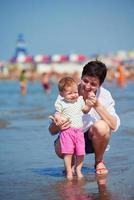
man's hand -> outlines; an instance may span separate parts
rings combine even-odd
[[[70,123],[71,123],[69,119],[69,118],[62,117],[59,124],[59,121],[58,124],[54,116],[50,115],[49,118],[50,119],[52,120],[54,124],[58,127],[59,130],[63,130],[69,128],[70,127]]]
[[[94,107],[97,101],[97,100],[96,96],[94,92],[90,91],[88,94],[88,98],[86,100],[86,104],[91,107]]]

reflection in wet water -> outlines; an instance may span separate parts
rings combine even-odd
[[[66,180],[60,181],[55,182],[55,183],[48,186],[43,189],[44,195],[45,197],[45,193],[47,195],[48,199],[63,200],[116,200],[114,199],[118,200],[118,198],[117,196],[112,194],[108,189],[107,183],[106,176],[100,177],[95,177],[94,175],[94,179],[93,180],[93,176],[91,180],[88,178],[84,178],[80,180],[74,179],[71,181]],[[88,188],[85,186],[89,185],[89,187]],[[94,192],[93,189],[93,185],[94,187]],[[51,189],[51,193],[50,191]]]

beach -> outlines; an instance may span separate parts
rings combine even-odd
[[[105,87],[111,91],[116,103],[116,110],[121,120],[121,125],[119,129],[116,133],[113,133],[110,142],[110,149],[105,154],[105,161],[109,171],[108,177],[96,177],[94,170],[94,155],[85,155],[84,165],[82,170],[84,175],[84,179],[79,181],[75,179],[72,182],[66,181],[63,171],[63,161],[61,160],[55,155],[53,143],[57,136],[51,136],[48,130],[49,123],[48,116],[53,113],[53,106],[57,93],[57,88],[56,84],[52,84],[51,92],[47,94],[44,91],[40,82],[36,81],[29,81],[27,94],[24,96],[20,95],[19,81],[0,80],[0,199],[5,200],[75,200],[130,200],[134,199],[134,152],[134,125],[133,121],[134,117],[134,82],[127,83],[124,87],[119,87],[114,83],[104,83]]]

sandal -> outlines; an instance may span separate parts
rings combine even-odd
[[[98,162],[96,165],[95,163],[96,174],[99,175],[104,175],[108,174],[108,170],[105,165],[103,161]]]

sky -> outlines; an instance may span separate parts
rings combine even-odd
[[[101,54],[117,52],[119,50],[129,50],[134,49],[134,0],[21,0],[23,1],[15,0],[0,0],[0,60],[6,60],[12,57],[14,54],[18,35],[22,33],[26,42],[28,53],[33,56],[40,54],[45,54],[49,55],[58,54],[63,54],[68,55],[72,53],[84,54],[89,56],[96,54]]]

